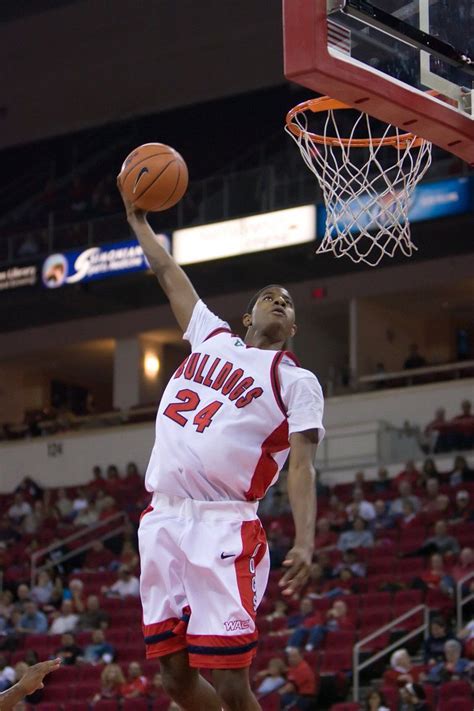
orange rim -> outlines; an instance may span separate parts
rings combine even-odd
[[[334,110],[349,109],[354,109],[340,100],[333,99],[328,96],[324,96],[300,103],[289,111],[286,117],[286,125],[289,131],[294,135],[300,138],[304,137],[317,144],[361,148],[373,146],[390,146],[396,148],[419,147],[426,143],[425,139],[419,137],[412,133],[407,133],[380,138],[354,139],[325,136],[307,131],[301,128],[294,120],[297,115],[309,111],[316,113]]]

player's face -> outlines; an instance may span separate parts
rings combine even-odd
[[[251,325],[258,331],[272,337],[277,341],[280,340],[284,341],[291,337],[296,333],[295,312],[293,301],[287,290],[280,287],[274,286],[264,290],[259,296],[251,314],[246,314],[244,318],[244,325],[248,327]]]

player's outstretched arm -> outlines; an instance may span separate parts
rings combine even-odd
[[[57,670],[61,664],[61,659],[57,658],[53,660],[41,662],[28,668],[24,675],[14,686],[0,694],[0,711],[11,711],[19,701],[20,701],[26,696],[43,687],[43,680],[46,675],[53,671]]]
[[[148,223],[145,211],[137,209],[125,199],[121,189],[120,181],[117,179],[117,185],[125,206],[128,222],[135,234],[152,269],[169,300],[171,307],[180,327],[186,331],[195,305],[199,298],[192,284],[185,273],[170,254],[162,246]]]
[[[295,526],[295,539],[293,548],[289,551],[283,564],[288,569],[280,581],[280,585],[283,589],[283,594],[290,595],[304,585],[308,578],[314,547],[316,512],[316,495],[314,462],[318,439],[318,430],[309,430],[304,432],[290,434],[290,454],[288,480],[288,493]]]

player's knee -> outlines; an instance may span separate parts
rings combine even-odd
[[[171,698],[179,703],[184,701],[192,692],[195,680],[195,673],[193,669],[176,668],[170,665],[161,664],[161,671],[162,683],[165,691]]]
[[[233,670],[228,670],[220,672],[218,677],[215,681],[216,685],[216,689],[220,697],[232,711],[246,711],[249,707],[249,700],[251,697],[251,692],[248,679],[237,671]]]

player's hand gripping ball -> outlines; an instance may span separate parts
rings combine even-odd
[[[160,143],[149,143],[138,147],[129,154],[122,165],[121,171],[118,177],[124,197],[136,208],[146,211],[161,211],[171,208],[181,200],[188,186],[188,169],[181,155],[171,147]]]

